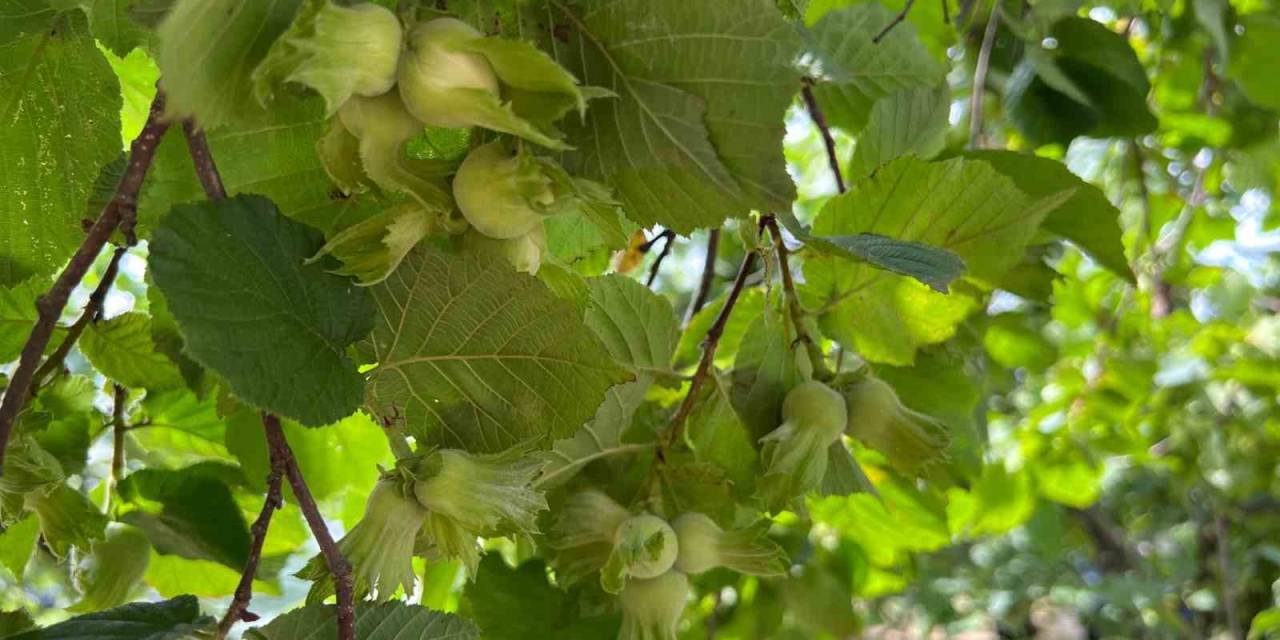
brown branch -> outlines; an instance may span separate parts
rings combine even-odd
[[[981,45],[976,63],[970,102],[970,127],[969,148],[978,148],[982,139],[982,135],[984,124],[984,102],[986,85],[992,51],[999,21],[999,2],[993,4],[984,31]]]
[[[99,283],[88,299],[80,317],[69,327],[66,335],[61,343],[36,371],[33,376],[30,394],[35,397],[39,389],[59,373],[67,356],[89,324],[100,319],[104,301],[118,273],[119,263],[128,247],[116,247]]]
[[[749,250],[744,257],[724,305],[703,341],[701,358],[693,376],[690,381],[690,388],[674,415],[660,442],[659,453],[660,460],[665,456],[664,452],[679,440],[685,422],[692,409],[706,377],[710,374],[713,364],[715,352],[729,318],[744,288],[748,276],[752,270],[756,256],[755,251]]]
[[[647,287],[652,287],[657,277],[664,260],[669,256],[673,248],[676,235],[674,231],[667,230],[648,243],[650,248],[659,238],[665,238],[665,242],[661,251],[656,257],[651,266],[645,283]]]
[[[338,548],[330,534],[285,437],[278,418],[274,414],[264,413],[262,419],[273,463],[281,464],[300,508],[325,560],[328,570],[334,579],[339,640],[355,640],[354,580],[350,563]]]
[[[709,230],[702,274],[696,291],[685,314],[682,325],[687,327],[691,320],[702,308],[709,298],[711,289],[714,284],[720,232],[720,228],[713,228]]]
[[[40,360],[72,291],[81,281],[115,229],[120,228],[130,245],[137,241],[133,233],[136,217],[137,197],[158,145],[169,125],[163,121],[164,93],[159,91],[151,106],[148,119],[141,132],[131,145],[129,162],[113,197],[104,207],[97,220],[90,228],[84,241],[74,254],[49,291],[37,300],[38,318],[25,344],[0,407],[0,474],[3,470],[4,452],[15,421],[30,391]]]
[[[874,44],[879,44],[884,37],[893,29],[903,22],[912,8],[915,0],[906,0],[904,7],[893,19],[890,23],[883,28],[872,40]],[[944,4],[944,14],[946,10],[945,0],[943,0]]]
[[[826,368],[825,357],[820,348],[809,333],[806,324],[806,315],[795,288],[788,258],[789,253],[776,220],[773,216],[765,216],[761,223],[768,228],[773,239],[779,263],[784,292],[790,317],[796,332],[796,339],[804,345],[811,361],[815,376],[821,380],[830,378],[830,371]]]
[[[112,431],[113,446],[109,474],[103,500],[103,512],[110,514],[113,500],[113,496],[116,487],[123,476],[125,448],[125,435],[127,428],[125,420],[125,412],[127,400],[127,389],[119,384],[113,384]]]
[[[282,507],[282,478],[286,472],[283,456],[271,455],[271,469],[267,479],[267,490],[262,510],[250,529],[252,538],[249,555],[229,608],[219,622],[217,636],[219,640],[225,637],[234,624],[239,621],[253,622],[259,617],[247,610],[253,595],[252,588],[257,571],[266,537],[274,511]]]
[[[189,152],[198,178],[208,198],[215,201],[225,199],[227,195],[219,172],[213,160],[204,132],[196,126],[193,120],[188,119],[183,122],[183,129]]]
[[[835,141],[824,115],[812,91],[813,80],[806,78],[802,85],[801,94],[811,119],[819,131],[824,144],[829,165],[835,179],[838,192],[843,194],[846,190],[846,186],[840,169],[838,155]]]

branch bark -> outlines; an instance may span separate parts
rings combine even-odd
[[[847,190],[839,165],[838,155],[834,138],[823,113],[811,89],[813,80],[806,78],[802,84],[801,93],[810,117],[819,131],[825,147],[829,166],[834,176],[838,192],[843,193]]]
[[[329,532],[284,435],[278,416],[264,412],[262,419],[273,464],[281,464],[297,502],[325,560],[328,570],[334,579],[339,640],[355,640],[354,581],[350,564],[339,549]]]
[[[720,234],[720,228],[713,228],[709,230],[703,269],[698,287],[683,318],[682,326],[687,327],[691,320],[701,309],[709,298],[711,289],[714,284],[716,264]]]
[[[257,572],[263,548],[273,513],[282,506],[282,478],[286,472],[283,458],[276,455],[270,455],[270,472],[267,479],[267,492],[261,512],[251,527],[251,543],[250,552],[229,608],[219,622],[217,636],[218,640],[224,638],[237,621],[251,622],[259,618],[247,610],[252,598],[252,584]]]
[[[795,288],[788,257],[789,253],[776,219],[772,216],[765,216],[762,222],[769,230],[773,240],[779,263],[784,292],[790,317],[796,332],[796,339],[804,345],[811,361],[815,377],[821,380],[828,379],[831,375],[825,363],[825,357],[820,348],[809,333],[805,323],[806,315]]]
[[[676,235],[674,231],[666,230],[652,241],[656,243],[660,238],[666,238],[663,247],[652,264],[646,280],[646,286],[651,288],[656,279],[664,260],[671,254]]]
[[[691,380],[689,390],[673,417],[660,442],[659,453],[660,459],[665,455],[665,451],[680,439],[684,424],[705,381],[713,366],[715,352],[729,318],[744,288],[747,278],[752,270],[756,256],[754,251],[749,251],[744,257],[724,306],[708,331],[703,343],[702,356]]]
[[[970,127],[969,148],[979,148],[982,141],[984,114],[984,104],[986,81],[989,69],[992,50],[999,20],[999,3],[995,3],[992,7],[984,31],[981,45],[976,63],[970,102]]]
[[[63,340],[55,350],[36,371],[32,379],[30,394],[34,397],[43,385],[57,375],[70,351],[89,324],[99,320],[105,299],[118,273],[119,263],[128,247],[117,247],[104,272],[101,280],[88,299],[80,317],[72,324]]]
[[[113,384],[113,393],[112,422],[111,422],[113,446],[108,479],[103,498],[103,512],[110,515],[112,506],[115,489],[123,475],[124,466],[125,444],[124,438],[127,427],[125,420],[125,412],[128,392],[126,388],[119,384]]]
[[[129,162],[113,197],[105,206],[83,242],[48,292],[37,301],[38,319],[25,344],[0,407],[0,475],[3,471],[4,453],[16,419],[29,394],[40,359],[72,291],[80,282],[115,230],[119,227],[130,245],[136,243],[134,232],[138,194],[159,143],[170,125],[162,119],[165,101],[163,92],[159,91],[152,103],[147,121],[138,137],[131,144]]]
[[[873,37],[873,43],[879,44],[884,37],[891,31],[905,20],[913,6],[915,0],[906,0],[904,7],[877,35]],[[947,10],[945,0],[943,0],[943,4],[944,16]]]
[[[198,178],[208,198],[215,201],[225,199],[227,195],[221,178],[210,151],[207,140],[203,131],[197,127],[193,120],[188,119],[183,122],[183,128],[189,152]]]

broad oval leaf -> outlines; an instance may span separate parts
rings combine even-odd
[[[424,246],[409,254],[399,268],[385,281],[372,289],[379,320],[368,341],[363,344],[368,360],[378,366],[369,375],[366,404],[377,417],[402,421],[409,433],[424,442],[495,453],[531,439],[568,436],[592,415],[609,387],[629,377],[585,326],[573,307],[532,277],[514,271],[505,261],[450,254]]]
[[[150,260],[156,284],[161,289],[185,339],[185,351],[197,361],[224,376],[237,396],[253,405],[290,417],[308,426],[326,425],[353,413],[362,398],[363,381],[344,349],[368,333],[374,314],[368,293],[348,279],[327,273],[332,264],[303,264],[324,242],[319,232],[282,216],[271,201],[258,196],[239,196],[227,200],[175,206],[162,220],[153,237]]]
[[[658,223],[684,234],[698,227],[718,226],[725,218],[745,216],[752,208],[768,210],[788,206],[795,194],[782,156],[783,117],[799,84],[792,64],[798,46],[792,29],[769,0],[593,0],[572,8],[557,0],[550,3],[567,27],[568,44],[557,48],[557,58],[584,83],[612,90],[618,97],[593,101],[583,123],[568,117],[568,142],[577,149],[567,156],[567,168],[612,185],[631,219],[645,226]]]

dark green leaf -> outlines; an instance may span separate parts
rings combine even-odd
[[[176,206],[161,222],[152,244],[151,263],[156,284],[162,289],[185,338],[187,354],[225,377],[238,398],[315,427],[349,416],[359,404],[364,382],[344,349],[368,333],[374,316],[369,294],[348,279],[329,274],[325,263],[303,264],[323,243],[319,233],[280,215],[271,201],[255,196],[239,196],[224,201]]]
[[[356,606],[356,637],[362,640],[474,640],[479,638],[479,632],[472,623],[455,615],[431,610],[420,606],[395,601],[380,604],[362,603]],[[334,640],[338,639],[335,607],[330,605],[307,605],[284,614],[264,626],[249,630],[245,636],[259,640]]]
[[[78,616],[54,625],[15,636],[12,640],[182,640],[193,637],[194,632],[209,627],[213,622],[211,618],[200,615],[199,603],[194,596],[184,595],[169,600],[152,603],[133,603],[105,611]]]
[[[214,560],[237,570],[242,568],[249,551],[249,532],[243,516],[228,487],[227,479],[240,480],[240,473],[237,468],[215,463],[202,463],[179,470],[146,469],[132,473],[120,483],[119,490],[127,500],[143,499],[142,508],[126,512],[121,519],[142,529],[160,553],[178,555],[185,558]],[[148,504],[158,504],[160,508],[155,510]]]

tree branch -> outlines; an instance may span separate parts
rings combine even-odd
[[[802,306],[796,291],[792,274],[789,266],[788,253],[783,237],[775,218],[771,216],[765,216],[761,221],[769,230],[773,240],[779,263],[784,292],[790,317],[796,332],[797,340],[804,344],[816,377],[820,379],[827,379],[831,375],[825,364],[825,357],[820,348],[809,333],[806,324],[806,313]]]
[[[237,621],[251,622],[259,618],[247,610],[253,594],[252,584],[257,572],[261,557],[262,551],[274,511],[282,507],[282,478],[286,472],[283,457],[275,455],[270,455],[270,472],[267,479],[267,490],[262,510],[250,529],[252,538],[249,555],[229,608],[219,622],[217,636],[218,640],[224,638]]]
[[[682,326],[687,327],[691,320],[701,309],[709,298],[711,289],[714,284],[720,232],[720,228],[713,228],[709,230],[703,269],[698,287],[686,311],[683,321]]]
[[[190,155],[192,159],[197,176],[208,198],[215,201],[225,199],[227,195],[221,178],[210,151],[207,140],[203,131],[197,127],[193,120],[188,119],[183,122],[183,129]]]
[[[667,230],[648,243],[648,249],[661,238],[665,238],[665,242],[661,251],[656,257],[651,266],[645,283],[647,287],[651,287],[656,280],[658,274],[662,264],[672,251],[676,235],[674,231]]]
[[[278,418],[274,414],[264,413],[262,419],[273,464],[281,464],[297,502],[326,562],[327,568],[334,579],[339,640],[355,640],[354,581],[350,564],[339,549],[330,534],[285,437]]]
[[[100,319],[104,301],[118,273],[119,263],[128,247],[117,247],[104,272],[101,280],[88,299],[80,317],[69,328],[64,339],[55,350],[33,374],[30,394],[35,397],[41,387],[58,374],[67,356],[89,324]]]
[[[906,0],[904,7],[893,19],[890,23],[883,28],[872,40],[874,44],[879,44],[884,37],[893,29],[903,22],[912,8],[915,0]],[[946,11],[945,0],[943,0],[944,15]]]
[[[801,94],[811,119],[820,132],[826,151],[828,163],[834,176],[838,192],[845,193],[846,187],[840,169],[836,144],[824,115],[812,91],[813,79],[805,78],[802,84]]]
[[[990,64],[990,59],[999,20],[999,2],[993,4],[984,31],[981,45],[976,63],[970,102],[970,127],[969,148],[979,148],[983,136],[984,118],[984,103],[986,83]]]
[[[132,142],[128,164],[113,197],[105,206],[83,242],[48,292],[37,301],[38,319],[27,340],[0,407],[0,475],[3,471],[4,452],[15,421],[30,391],[40,360],[72,291],[80,282],[114,231],[120,227],[130,245],[137,241],[133,233],[136,217],[137,197],[158,145],[169,125],[163,121],[164,93],[157,90],[147,121],[138,137]]]
[[[664,452],[679,440],[685,422],[692,409],[700,390],[713,366],[715,352],[728,320],[745,285],[748,276],[752,270],[756,256],[754,251],[749,250],[744,257],[724,305],[715,321],[709,329],[702,345],[702,356],[691,380],[689,390],[673,417],[660,442],[659,453],[660,459],[664,456]]]
[[[127,427],[125,420],[125,413],[127,398],[127,389],[119,384],[113,384],[112,429],[112,437],[113,443],[108,480],[104,493],[103,504],[103,511],[110,515],[112,506],[115,489],[123,475],[124,465],[125,434]]]

